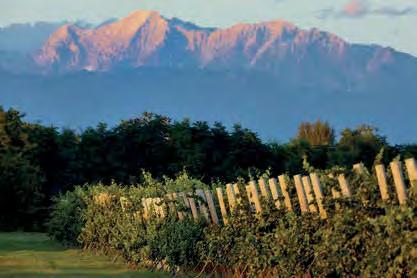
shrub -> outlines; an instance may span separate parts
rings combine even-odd
[[[195,247],[203,238],[203,232],[206,225],[204,220],[197,221],[187,218],[182,221],[178,221],[175,217],[169,217],[169,219],[165,221],[154,221],[152,227],[148,227],[147,234],[149,249],[149,259],[155,262],[165,262],[170,269],[180,269],[184,271],[192,269],[198,266],[200,261],[197,250]]]
[[[350,199],[339,199],[325,198],[324,203],[329,216],[326,220],[320,219],[319,215],[307,213],[300,215],[296,206],[294,212],[276,208],[272,203],[262,202],[264,209],[261,214],[255,214],[246,198],[242,198],[226,225],[207,225],[203,219],[196,221],[190,215],[180,222],[175,215],[169,213],[164,219],[154,215],[147,220],[143,219],[142,198],[153,196],[161,196],[171,189],[177,191],[193,191],[196,187],[207,188],[205,184],[196,182],[183,173],[174,180],[156,181],[149,175],[144,175],[143,185],[125,187],[115,184],[109,186],[97,185],[76,188],[74,192],[68,193],[55,199],[54,210],[49,225],[51,236],[68,244],[81,243],[83,247],[114,256],[122,257],[131,264],[174,271],[220,272],[226,275],[243,276],[301,277],[306,274],[317,277],[396,277],[412,277],[417,275],[417,208],[415,199],[411,199],[407,207],[400,207],[395,203],[382,203],[375,197],[376,181],[367,173],[357,177],[348,176],[356,193]],[[327,197],[331,188],[336,185],[334,177],[341,173],[349,174],[345,169],[336,168],[320,174],[323,178],[323,189]]]
[[[202,236],[203,222],[196,222],[187,218],[183,222],[174,221],[173,218],[159,219],[155,216],[146,221],[143,217],[142,198],[148,197],[161,196],[167,193],[167,189],[172,189],[180,191],[192,191],[196,188],[207,188],[208,186],[194,179],[188,177],[187,173],[182,173],[175,179],[166,178],[161,182],[152,178],[150,174],[143,172],[143,185],[125,187],[115,184],[104,186],[99,184],[88,187],[88,196],[96,196],[88,200],[83,214],[84,224],[79,237],[80,241],[85,248],[114,256],[120,256],[130,263],[137,265],[155,266],[160,262],[172,269],[179,267],[189,268],[196,264],[196,260],[194,245]]]
[[[314,260],[314,251],[311,247],[314,243],[316,232],[321,223],[309,215],[299,216],[292,212],[288,212],[283,209],[277,209],[271,206],[258,217],[251,212],[247,204],[241,204],[227,226],[215,227],[206,230],[205,240],[201,242],[199,246],[202,258],[205,264],[215,269],[224,271],[231,275],[257,275],[261,276],[270,275],[275,276],[279,273],[285,277],[292,277],[296,275],[306,273]]]
[[[110,186],[99,185],[89,187],[90,196],[101,196],[101,198],[91,198],[89,201],[84,213],[85,224],[82,230],[79,238],[85,248],[96,251],[117,256],[121,256],[128,261],[134,263],[138,263],[141,261],[140,257],[140,247],[146,244],[144,239],[145,229],[144,223],[142,218],[137,216],[143,213],[141,206],[142,189],[133,187],[124,187],[114,184]],[[130,205],[124,208],[121,204],[121,198]],[[140,211],[138,214],[132,212]],[[106,199],[105,203],[101,199]]]
[[[88,198],[88,190],[81,187],[76,187],[74,191],[59,195],[58,197],[53,198],[53,209],[49,220],[47,224],[49,236],[54,239],[59,241],[66,245],[73,246],[79,246],[78,238],[85,223],[83,216],[83,214],[87,206]]]

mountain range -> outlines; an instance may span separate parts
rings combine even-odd
[[[259,132],[262,137],[286,140],[293,134],[300,121],[320,119],[327,120],[338,128],[365,123],[376,125],[394,142],[415,142],[417,132],[415,103],[417,99],[417,58],[385,47],[350,43],[333,34],[316,29],[304,30],[288,22],[281,20],[251,24],[240,23],[228,28],[206,28],[174,18],[168,19],[156,12],[138,11],[122,19],[106,22],[97,26],[78,24],[42,25],[44,42],[39,43],[39,36],[19,48],[25,51],[12,51],[11,42],[4,48],[5,32],[0,29],[0,77],[1,85],[0,103],[7,107],[14,106],[26,111],[30,119],[56,124],[60,126],[83,127],[103,121],[112,124],[121,119],[149,111],[163,113],[176,118],[187,117],[224,122],[229,125],[237,121]],[[8,29],[7,35],[13,38],[13,30]]]

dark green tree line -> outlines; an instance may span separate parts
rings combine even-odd
[[[229,130],[219,122],[209,126],[208,122],[174,121],[166,117],[146,112],[141,117],[123,121],[112,128],[102,124],[77,132],[67,129],[59,130],[55,127],[25,122],[21,113],[12,109],[7,111],[0,109],[0,229],[13,228],[40,228],[43,220],[47,215],[51,197],[61,192],[71,190],[76,185],[100,182],[108,184],[113,180],[122,184],[129,184],[141,182],[141,169],[148,171],[157,179],[165,175],[172,177],[185,169],[190,175],[207,183],[215,181],[230,182],[239,177],[245,178],[269,170],[272,175],[285,173],[294,174],[303,170],[302,165],[303,157],[307,156],[310,163],[317,168],[328,168],[334,165],[348,166],[361,161],[368,166],[372,165],[377,154],[384,148],[382,159],[386,163],[398,154],[406,156],[417,156],[417,145],[390,146],[384,137],[378,135],[375,129],[367,126],[361,126],[355,129],[344,129],[337,141],[333,129],[326,123],[318,122],[301,124],[298,135],[289,142],[284,144],[263,142],[256,133],[239,125],[235,126]]]

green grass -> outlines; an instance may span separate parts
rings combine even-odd
[[[129,270],[126,265],[121,262],[111,262],[108,257],[88,254],[78,249],[68,249],[63,247],[58,243],[51,240],[44,234],[38,233],[25,233],[18,232],[14,233],[0,233],[0,277],[34,277],[38,278],[49,277],[130,277],[143,277],[147,278],[162,277],[169,277],[167,274],[146,272],[141,272]]]

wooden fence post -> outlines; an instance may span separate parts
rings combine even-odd
[[[201,213],[208,222],[210,222],[209,212],[208,211],[207,207],[205,203],[207,202],[204,191],[200,189],[197,189],[195,193],[197,193],[195,194],[203,200],[198,200],[198,202],[199,208]]]
[[[156,202],[155,198],[149,198],[148,204],[150,205],[152,213],[157,216],[158,214],[159,216],[159,210],[156,204]]]
[[[270,197],[270,192],[267,185],[266,180],[265,178],[260,178],[258,182],[261,194],[262,197],[266,199],[265,200],[269,201]]]
[[[322,219],[326,219],[327,217],[327,213],[324,207],[323,202],[323,197],[324,199],[322,188],[321,186],[319,177],[317,173],[311,173],[310,176],[311,181],[313,185],[313,189],[317,202],[320,214],[320,216]]]
[[[314,197],[312,188],[311,181],[309,176],[303,176],[302,179],[303,188],[304,188],[308,203],[309,211],[317,213],[319,211],[314,203]]]
[[[376,165],[375,168],[378,184],[381,195],[382,200],[385,201],[389,200],[390,199],[389,195],[387,178],[386,173],[385,166],[382,164],[378,164],[380,165]]]
[[[226,206],[224,201],[223,192],[222,188],[218,187],[219,188],[216,188],[217,195],[219,203],[222,216],[223,220],[223,223],[226,224],[228,223],[227,215],[227,211]]]
[[[337,189],[333,188],[331,188],[332,195],[333,199],[337,199],[341,198],[342,194]]]
[[[175,200],[174,195],[173,193],[167,193],[165,196],[168,201],[168,207],[170,212],[174,214],[177,214],[176,207],[174,201]]]
[[[198,217],[198,212],[197,207],[195,201],[192,197],[189,197],[187,198],[191,209],[192,215],[194,219],[198,219],[199,215]]]
[[[256,186],[256,182],[251,180],[248,186],[246,186],[246,188],[248,199],[251,202],[255,205],[255,209],[257,213],[258,213],[262,212],[261,201],[260,203],[259,194]]]
[[[175,210],[177,213],[178,218],[180,221],[184,219],[184,213],[181,211],[177,210],[177,208],[176,204],[174,204]],[[179,200],[179,196],[176,192],[172,193],[172,200],[176,202],[182,202]]]
[[[236,197],[233,189],[232,184],[227,184],[226,187],[226,192],[228,200],[230,211],[233,211],[236,205]]]
[[[390,163],[390,167],[392,172],[395,186],[398,198],[400,205],[405,205],[407,202],[407,193],[403,175],[402,170],[402,163],[399,161],[394,161]]]
[[[338,181],[341,188],[342,195],[349,198],[352,197],[352,191],[346,178],[344,174],[340,174],[338,177]]]
[[[269,185],[273,200],[275,201],[275,206],[278,208],[282,207],[281,206],[279,198],[279,193],[277,184],[277,180],[274,178],[270,178],[268,182],[269,184]]]
[[[219,221],[215,206],[213,199],[213,195],[212,195],[211,191],[207,190],[203,193],[205,193],[205,197],[207,201],[207,205],[208,205],[211,218],[212,222],[217,225],[219,224]]]
[[[309,212],[307,200],[302,183],[301,175],[296,175],[292,178],[294,178],[295,185],[299,202],[301,211],[303,213]]]
[[[410,182],[411,193],[415,199],[417,196],[417,164],[414,158],[410,158],[406,160],[405,161],[407,170]]]
[[[142,206],[144,211],[143,216],[143,217],[145,220],[148,219],[149,215],[149,212],[148,207],[146,202],[146,198],[142,198]]]
[[[294,210],[292,208],[291,198],[288,191],[288,186],[287,177],[284,175],[280,175],[278,178],[283,196],[284,196],[284,201],[286,206],[289,211],[290,211]]]
[[[179,192],[181,193],[178,193],[178,198],[179,196],[180,200],[181,198],[183,203],[186,208],[190,208],[190,204],[188,199],[186,195],[187,194],[183,192]],[[183,217],[184,219],[186,215],[189,215],[189,212],[187,211],[183,212],[181,212],[181,213]]]
[[[184,198],[178,194],[174,192],[173,194],[172,192],[172,199],[176,202],[180,203],[184,203],[184,206],[186,206]],[[177,212],[178,218],[179,220],[183,220],[185,217],[185,213],[177,209],[177,205],[175,203],[175,209]]]
[[[167,204],[164,199],[165,198],[158,198],[160,209],[161,217],[164,218],[166,217],[168,213],[168,209]]]
[[[368,172],[366,168],[363,163],[356,163],[358,164],[354,164],[353,167],[354,172],[358,174],[364,174]]]
[[[242,196],[239,188],[239,184],[238,183],[234,183],[232,188],[233,188],[234,195],[236,199],[234,200],[236,200],[236,204],[242,203],[241,202],[241,200]]]
[[[152,202],[152,198],[146,198],[145,201],[148,213],[148,218],[153,214],[151,213],[155,213],[155,209]]]
[[[156,207],[156,209],[158,213],[161,218],[165,218],[166,217],[165,208],[165,204],[161,198],[159,196],[158,198],[154,198],[154,203]]]
[[[410,159],[406,159],[405,162],[408,174],[410,181],[410,182],[415,181],[417,181],[417,164],[415,159],[413,158],[408,158]]]

